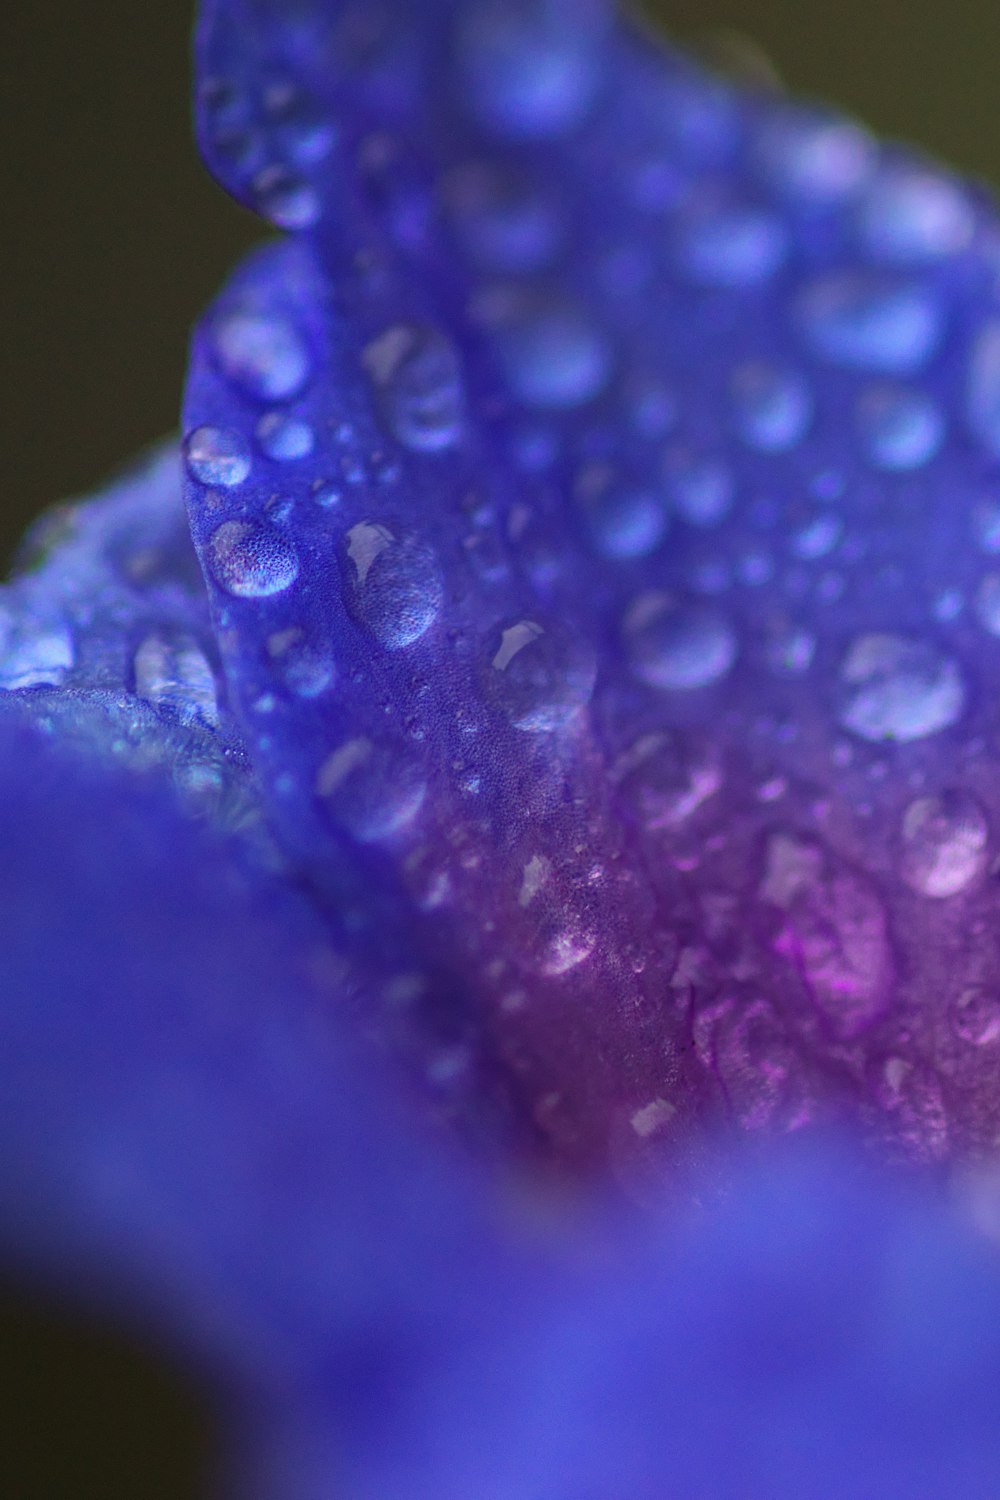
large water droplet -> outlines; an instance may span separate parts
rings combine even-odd
[[[723,459],[692,454],[684,450],[675,450],[667,454],[663,472],[670,496],[679,515],[691,525],[701,528],[710,528],[720,524],[730,512],[735,498],[735,481],[731,469]]]
[[[233,310],[217,318],[212,328],[213,346],[221,370],[250,396],[262,401],[284,401],[299,393],[311,375],[311,361],[306,343],[292,323],[282,316],[247,310]]]
[[[738,434],[748,446],[762,452],[783,452],[795,447],[805,435],[812,420],[813,404],[807,383],[795,372],[760,360],[740,365],[733,373],[731,385],[735,426]]]
[[[717,682],[729,672],[737,657],[737,640],[732,627],[723,615],[710,606],[660,593],[641,595],[628,610],[624,622],[626,645],[632,669],[644,681],[655,687],[677,690],[692,690]]]
[[[798,300],[798,318],[804,336],[816,355],[842,367],[898,375],[914,374],[929,360],[940,342],[943,331],[942,311],[925,288],[860,272],[836,272],[809,283]]]
[[[939,450],[944,438],[944,422],[939,407],[919,390],[887,386],[878,386],[866,391],[859,402],[858,414],[864,445],[871,463],[877,468],[890,472],[913,471],[931,460]]]
[[[463,98],[472,116],[487,129],[511,137],[541,138],[563,134],[580,123],[593,105],[602,74],[601,42],[605,27],[602,5],[592,0],[480,0],[462,8],[457,41],[457,57]]]
[[[378,404],[389,430],[405,446],[417,452],[437,452],[454,446],[461,436],[464,406],[463,384],[457,357],[452,346],[437,330],[406,324],[392,326],[367,345],[362,358],[374,386]]]
[[[323,762],[316,776],[316,790],[333,819],[360,843],[378,842],[403,830],[413,821],[423,804],[426,788],[417,766],[407,755],[359,736],[344,743]]]
[[[258,422],[255,431],[255,437],[263,453],[275,462],[292,462],[308,457],[313,451],[315,440],[314,429],[305,421],[277,411],[266,413]]]
[[[420,639],[435,621],[443,604],[443,589],[435,556],[427,545],[374,521],[362,521],[350,529],[343,542],[342,563],[345,582],[345,604],[351,617],[388,649],[401,649]]]
[[[38,621],[26,626],[16,626],[9,634],[0,628],[0,688],[11,691],[41,686],[57,686],[63,683],[74,665],[75,653],[73,638],[67,626],[57,621]]]
[[[969,244],[976,225],[971,200],[960,184],[936,171],[920,166],[898,164],[881,171],[859,208],[859,230],[863,241],[874,256],[888,263],[903,265],[917,264],[958,254]]]
[[[297,554],[291,544],[273,528],[248,521],[233,520],[222,523],[213,533],[208,546],[209,563],[215,579],[224,590],[235,597],[260,598],[280,593],[289,588],[298,575],[299,565]]]
[[[251,471],[251,455],[245,438],[238,431],[210,426],[201,426],[187,435],[183,447],[185,461],[189,473],[200,483],[211,486],[234,487],[245,481]]]
[[[890,634],[872,633],[856,638],[843,661],[840,674],[841,696],[838,717],[842,726],[869,742],[892,741],[905,743],[919,740],[956,724],[966,705],[966,686],[960,667],[954,659],[927,642]]]
[[[938,796],[917,798],[907,808],[902,821],[900,868],[901,877],[918,894],[939,899],[953,896],[971,884],[985,870],[987,845],[989,833],[985,812],[973,796],[965,791],[949,790]]]
[[[489,697],[518,730],[541,733],[563,728],[590,701],[596,678],[596,660],[587,642],[554,624],[523,618],[500,630],[488,646],[485,682]]]
[[[134,660],[135,694],[160,708],[170,709],[182,722],[200,722],[214,726],[218,721],[217,695],[214,674],[198,643],[189,635],[155,631],[145,637],[136,652]]]

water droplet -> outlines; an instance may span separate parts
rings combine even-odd
[[[325,691],[334,680],[335,672],[331,656],[311,643],[300,627],[290,627],[269,636],[267,643],[268,652],[289,689],[299,697],[313,698]]]
[[[1000,993],[983,985],[975,985],[965,988],[955,999],[950,1010],[951,1025],[959,1040],[973,1046],[986,1046],[1000,1039]]]
[[[299,566],[297,554],[289,542],[271,527],[247,521],[232,520],[223,523],[215,530],[209,542],[208,553],[212,573],[220,586],[231,595],[242,598],[260,598],[276,594],[288,589],[298,576]]]
[[[75,653],[73,638],[67,626],[61,623],[37,621],[23,627],[15,627],[9,636],[3,637],[0,652],[0,688],[11,691],[42,686],[57,686],[63,683],[74,665]]]
[[[679,270],[693,283],[708,287],[731,288],[760,285],[773,278],[787,256],[787,239],[783,225],[775,216],[760,208],[720,203],[699,199],[683,211],[674,228],[674,253]]]
[[[610,560],[628,560],[647,556],[657,548],[667,529],[667,517],[663,504],[652,491],[619,477],[610,465],[592,463],[577,476],[574,493],[585,514],[590,535],[597,550]]]
[[[671,498],[678,513],[688,524],[701,528],[711,528],[721,523],[731,511],[735,496],[735,480],[729,467],[721,458],[693,455],[681,449],[668,453],[664,468],[664,476]]]
[[[605,28],[601,5],[591,0],[479,0],[463,8],[459,22],[457,53],[463,97],[472,116],[487,129],[509,137],[542,138],[562,135],[580,124],[593,104],[602,75],[602,40]]]
[[[596,679],[596,660],[587,642],[556,625],[523,618],[499,630],[488,647],[485,683],[491,700],[517,729],[542,734],[564,727],[589,703]]]
[[[972,528],[976,544],[981,552],[987,555],[995,555],[1000,553],[1000,504],[990,500],[984,500],[974,506],[971,514]]]
[[[461,439],[464,407],[463,384],[457,356],[450,342],[434,329],[408,324],[396,324],[367,345],[361,358],[374,386],[379,407],[388,429],[405,447],[418,452],[438,452],[452,447]]]
[[[985,323],[974,340],[969,361],[965,401],[967,421],[971,432],[993,458],[1000,458],[1000,318]]]
[[[879,174],[859,208],[859,230],[863,241],[873,256],[886,262],[902,265],[918,264],[958,254],[969,245],[976,225],[971,201],[959,183],[934,170],[918,166],[897,164],[887,168]]]
[[[313,430],[309,423],[281,412],[269,412],[260,419],[255,430],[255,436],[259,446],[266,456],[276,462],[290,462],[308,457],[313,451],[315,440]]]
[[[877,386],[862,394],[858,409],[859,422],[866,451],[871,462],[877,468],[892,472],[915,470],[934,458],[944,439],[944,422],[938,406],[920,391],[890,386]]]
[[[818,207],[828,207],[843,201],[859,191],[873,171],[877,154],[875,143],[867,132],[850,122],[822,112],[791,106],[771,114],[761,130],[756,143],[756,157],[766,180],[785,196]]]
[[[192,477],[204,485],[228,487],[237,486],[246,480],[251,470],[251,458],[249,448],[243,436],[237,431],[209,426],[201,426],[188,434],[184,441],[183,450],[187,468]]]
[[[803,627],[787,623],[779,623],[770,631],[767,643],[767,660],[773,671],[783,674],[798,675],[808,670],[814,660],[817,644],[815,636]]]
[[[575,408],[592,400],[606,387],[612,373],[612,353],[604,335],[581,308],[569,303],[514,294],[507,289],[484,305],[486,320],[492,326],[497,354],[516,398],[531,406],[554,410]]]
[[[191,636],[154,631],[142,641],[134,656],[134,681],[136,695],[160,708],[170,709],[182,722],[199,722],[214,726],[219,721],[216,686],[213,672],[199,645]]]
[[[684,738],[678,733],[667,731],[643,735],[616,764],[614,770],[623,797],[645,828],[652,830],[675,830],[688,821],[699,808],[720,790],[723,780],[721,763],[710,745]]]
[[[299,393],[311,375],[311,364],[308,348],[294,325],[285,317],[249,310],[234,310],[217,318],[212,327],[213,347],[222,372],[250,396],[262,401],[284,401]]]
[[[791,550],[801,561],[816,561],[828,556],[838,544],[843,534],[843,522],[841,517],[832,511],[813,513],[795,527],[791,537]]]
[[[900,873],[904,881],[918,894],[938,899],[950,897],[964,889],[985,871],[988,827],[984,811],[972,794],[950,789],[938,796],[917,798],[907,807],[902,823]]]
[[[414,820],[424,801],[426,788],[418,769],[410,758],[388,746],[375,744],[369,738],[359,737],[344,743],[323,762],[316,776],[316,790],[334,820],[358,841],[364,843],[379,842],[403,830]]]
[[[737,638],[729,622],[712,607],[661,593],[649,593],[640,596],[628,610],[624,622],[626,644],[632,669],[642,680],[655,687],[676,690],[690,690],[716,683],[730,671],[737,657]]]
[[[845,656],[840,673],[841,695],[838,719],[842,726],[869,742],[892,741],[904,743],[920,740],[954,725],[965,710],[966,692],[965,680],[956,661],[929,643],[895,635],[875,633],[858,637]]]
[[[764,876],[758,891],[763,901],[783,912],[783,923],[774,940],[774,950],[797,968],[826,1024],[841,1039],[851,1039],[872,1024],[888,1005],[895,976],[883,904],[873,884],[817,841],[790,831],[772,833],[766,847]]]
[[[260,212],[281,230],[300,231],[314,227],[320,219],[323,204],[316,189],[306,178],[280,164],[265,166],[253,179],[253,190]]]
[[[939,344],[943,333],[942,312],[925,288],[864,273],[848,271],[831,273],[808,284],[798,300],[799,327],[816,355],[845,368],[904,375],[915,373],[929,360]]]
[[[734,372],[731,385],[735,426],[738,434],[748,446],[762,452],[784,452],[794,447],[803,439],[812,421],[813,403],[807,383],[795,372],[759,360],[740,365]]]
[[[439,616],[444,596],[436,559],[429,546],[414,538],[399,534],[386,525],[364,520],[351,528],[344,539],[341,557],[345,583],[345,605],[352,618],[389,650],[401,649],[420,639]]]
[[[596,941],[594,935],[569,926],[558,927],[547,933],[541,946],[540,969],[543,974],[550,977],[561,976],[585,961],[593,951]]]
[[[980,623],[989,634],[1000,637],[1000,573],[992,572],[984,576],[977,589],[975,599],[975,612]]]
[[[516,273],[540,270],[555,256],[563,237],[564,225],[554,201],[541,193],[527,178],[490,163],[476,163],[454,171],[443,185],[445,200],[464,250],[481,270]]]

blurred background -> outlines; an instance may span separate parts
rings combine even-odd
[[[0,68],[5,121],[0,196],[5,221],[0,385],[5,423],[0,511],[0,557],[6,558],[25,523],[53,500],[82,492],[176,421],[188,326],[258,230],[203,174],[190,141],[188,117],[189,0],[29,0],[6,12]],[[751,40],[791,91],[824,97],[861,116],[881,133],[909,138],[967,172],[1000,183],[1000,60],[993,0],[652,0],[644,10],[679,40],[725,55],[734,34]],[[0,1378],[6,1391],[1,1491],[14,1499],[193,1500],[206,1494],[207,1434],[199,1402],[177,1373],[154,1360],[125,1331],[95,1325],[79,1314],[35,1303],[9,1285],[0,1299]]]

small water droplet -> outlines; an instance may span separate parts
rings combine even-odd
[[[497,272],[523,273],[542,269],[553,258],[560,245],[564,230],[562,218],[553,199],[543,195],[527,178],[490,163],[475,163],[454,171],[443,184],[443,195],[464,250],[480,269]]]
[[[731,387],[735,430],[747,446],[762,452],[784,452],[793,448],[803,439],[812,421],[813,403],[807,383],[795,371],[761,361],[752,361],[739,366],[733,373]]]
[[[464,394],[458,359],[453,347],[437,330],[408,324],[395,324],[368,344],[361,358],[374,386],[379,407],[389,431],[406,447],[417,452],[437,452],[453,447],[460,439],[463,424]]]
[[[300,231],[314,227],[321,217],[322,203],[316,188],[305,178],[281,164],[274,164],[263,168],[253,178],[253,190],[260,212],[281,230]]]
[[[574,494],[584,513],[592,540],[599,553],[612,560],[628,560],[647,556],[658,547],[667,530],[667,517],[664,506],[654,492],[620,477],[610,465],[594,463],[581,471],[576,480]]]
[[[11,691],[36,687],[61,685],[74,666],[75,652],[72,634],[66,625],[55,621],[39,621],[15,627],[9,635],[5,632],[0,637],[0,689]]]
[[[1000,458],[1000,319],[993,319],[982,325],[973,342],[968,369],[965,402],[967,422],[971,432],[993,458]]]
[[[695,455],[680,449],[669,452],[664,465],[664,478],[677,513],[689,524],[701,528],[710,528],[720,524],[731,511],[735,497],[735,481],[729,465],[720,458]]]
[[[992,572],[985,575],[978,586],[975,597],[975,613],[982,627],[993,636],[1000,637],[1000,573]]]
[[[136,695],[160,708],[170,709],[182,722],[200,722],[214,726],[218,721],[218,705],[214,674],[198,643],[189,635],[155,631],[145,637],[136,651],[134,659],[134,681]]]
[[[258,444],[265,455],[275,462],[290,462],[308,457],[313,451],[315,440],[313,429],[306,421],[292,417],[282,412],[269,412],[262,417],[256,426],[255,435]]]
[[[787,236],[781,221],[765,210],[757,207],[716,202],[701,197],[683,210],[674,227],[674,253],[679,270],[693,284],[709,287],[730,288],[758,286],[770,280],[782,266],[787,254]]]
[[[640,596],[628,610],[624,622],[626,645],[632,669],[642,680],[655,687],[674,690],[691,690],[720,681],[732,668],[737,656],[737,640],[732,627],[723,615],[710,606],[660,593],[649,593]]]
[[[360,843],[373,843],[391,837],[411,824],[425,801],[426,787],[417,767],[410,758],[388,746],[376,744],[367,738],[359,737],[346,742],[328,756],[319,769],[316,779],[316,790],[333,819]]]
[[[983,985],[974,985],[966,988],[955,998],[950,1010],[950,1020],[954,1031],[959,1040],[976,1047],[989,1045],[1000,1039],[1000,993]]]
[[[964,889],[985,871],[988,827],[984,811],[972,794],[951,789],[933,797],[922,797],[911,802],[902,819],[900,873],[904,881],[918,894],[938,899],[950,898]]]
[[[915,470],[930,461],[939,450],[944,438],[944,421],[938,406],[919,390],[888,386],[876,386],[866,391],[859,401],[858,416],[863,440],[869,460],[878,469],[894,472]]]
[[[542,734],[565,727],[589,703],[596,679],[596,660],[587,642],[554,624],[523,618],[499,630],[488,647],[485,683],[490,699],[517,729]]]
[[[218,584],[231,595],[242,598],[261,598],[277,594],[289,588],[298,576],[299,564],[297,555],[290,543],[273,528],[248,521],[233,520],[222,523],[212,534],[208,549],[211,570]]]
[[[960,184],[939,172],[920,166],[896,164],[880,172],[859,208],[859,229],[862,240],[872,255],[888,263],[912,265],[956,255],[967,247],[973,235],[975,220],[971,201]]]
[[[943,331],[942,312],[925,287],[858,272],[834,272],[807,284],[798,301],[799,324],[807,342],[819,357],[846,368],[902,375],[913,374],[925,365],[939,345]]]
[[[875,633],[857,637],[843,661],[840,674],[841,696],[838,718],[842,726],[869,742],[892,741],[904,743],[920,740],[954,725],[965,711],[966,683],[957,662],[930,643],[896,635]]]
[[[991,500],[984,500],[973,507],[971,514],[972,528],[976,544],[981,552],[987,555],[995,555],[1000,553],[1000,504]]]
[[[224,374],[249,395],[260,401],[284,401],[299,393],[311,375],[311,361],[305,341],[291,322],[282,316],[249,310],[235,309],[217,318],[212,327],[213,345],[217,361]]]
[[[877,149],[871,135],[855,124],[824,112],[796,106],[789,106],[770,114],[757,139],[755,153],[765,179],[785,196],[815,207],[830,207],[845,200],[860,190],[873,171],[877,157]]]
[[[237,486],[245,481],[251,471],[251,455],[246,441],[240,433],[234,430],[202,425],[187,435],[183,447],[185,462],[190,475],[202,484],[229,488]]]
[[[290,627],[269,636],[267,643],[268,653],[290,690],[300,697],[309,699],[318,696],[330,686],[335,676],[333,661],[329,653],[313,645],[300,627]]]
[[[807,516],[793,531],[791,537],[791,550],[801,561],[816,561],[828,556],[839,543],[843,534],[843,520],[837,513],[825,511]]]
[[[354,621],[372,634],[388,650],[402,649],[420,639],[437,619],[445,598],[436,559],[429,546],[412,537],[401,535],[385,524],[364,520],[351,528],[343,541],[341,559],[345,585],[345,606]]]

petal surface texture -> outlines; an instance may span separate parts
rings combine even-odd
[[[215,0],[199,29],[198,125],[207,161],[230,192],[289,233],[240,268],[196,332],[185,409],[188,502],[233,705],[283,845],[314,874],[342,866],[387,894],[428,964],[452,977],[473,1039],[552,1158],[636,1179],[700,1155],[705,1128],[779,1134],[846,1118],[893,1160],[941,1163],[990,1150],[1000,1128],[1000,961],[996,861],[1000,512],[992,495],[1000,446],[1000,328],[994,311],[997,229],[994,212],[971,187],[831,113],[721,83],[593,4],[281,5]]]

